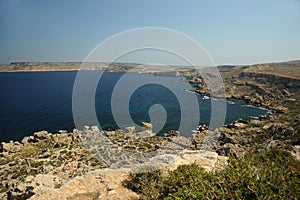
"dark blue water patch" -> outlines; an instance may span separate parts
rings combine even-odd
[[[97,117],[101,126],[102,130],[114,130],[119,128],[114,119],[111,108],[111,98],[113,90],[115,86],[118,81],[122,76],[125,73],[114,73],[104,72],[100,80],[99,81],[95,97],[95,106]]]
[[[74,81],[76,76],[76,72],[46,72],[23,73],[0,73],[0,138],[1,141],[16,140],[20,140],[25,135],[29,135],[36,131],[45,130],[57,131],[63,128],[68,128],[75,127],[72,118],[72,90]]]
[[[178,130],[180,124],[180,120],[181,112],[180,104],[174,93],[164,86],[157,84],[148,84],[141,87],[135,91],[131,99],[130,104],[130,111],[133,120],[136,124],[140,124],[142,121],[151,122],[149,111],[153,105],[157,104],[162,106],[165,110],[166,114],[167,114],[165,123],[161,130],[159,134],[167,132],[171,130]],[[141,98],[144,101],[140,101]]]
[[[37,131],[44,130],[55,133],[62,129],[70,131],[75,127],[72,112],[72,91],[77,72],[36,72],[0,73],[0,141],[21,140],[24,136],[32,134]],[[133,93],[129,105],[131,117],[137,125],[142,121],[150,121],[149,114],[149,109],[152,105],[159,104],[163,106],[167,112],[167,119],[162,131],[165,131],[178,128],[179,125],[181,108],[178,105],[178,101],[174,94],[165,87],[154,84],[148,84],[141,87]],[[114,129],[118,128],[111,110],[111,96],[116,84],[124,74],[120,73],[111,73],[105,72],[100,80],[95,96],[95,107],[97,116],[102,129]],[[243,101],[233,100],[227,104],[227,111],[225,123],[230,123],[240,118],[246,118],[266,114],[266,110],[248,106]],[[197,95],[200,111],[200,120],[199,124],[209,124],[211,108],[210,99],[203,99]],[[150,75],[140,74],[130,74],[130,81],[135,81],[151,79]],[[175,82],[181,78],[164,76],[160,78]],[[182,95],[195,95],[182,90]],[[94,72],[85,72],[89,74]],[[124,93],[128,92],[125,89]],[[194,129],[195,127],[189,128]]]

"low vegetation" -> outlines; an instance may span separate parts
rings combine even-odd
[[[290,153],[279,149],[274,149],[256,154],[247,155],[244,159],[237,159],[231,158],[227,166],[222,170],[214,173],[205,171],[204,169],[195,164],[189,165],[183,165],[179,167],[174,171],[170,171],[165,175],[161,170],[153,170],[148,172],[138,173],[131,173],[129,181],[126,184],[128,188],[140,194],[142,199],[232,199],[298,199],[300,195],[300,163],[294,160]]]

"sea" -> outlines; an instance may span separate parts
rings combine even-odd
[[[157,116],[158,121],[162,124],[156,126],[159,135],[170,130],[177,130],[182,122],[189,117],[182,118],[183,106],[180,101],[180,96],[185,96],[185,102],[184,106],[191,110],[190,113],[195,112],[199,112],[200,117],[197,124],[209,124],[211,120],[211,112],[212,108],[211,99],[191,92],[187,82],[182,81],[183,77],[155,75],[150,74],[120,73],[100,72],[101,76],[97,82],[96,91],[92,96],[95,105],[91,105],[96,114],[99,125],[102,130],[113,130],[127,126],[138,125],[142,122],[154,122],[153,116]],[[19,141],[24,137],[32,134],[38,131],[45,130],[52,133],[56,133],[63,130],[71,131],[75,128],[84,128],[76,126],[73,115],[74,103],[73,94],[75,81],[78,76],[78,71],[60,71],[56,72],[0,72],[0,142],[14,140]],[[232,123],[241,118],[245,118],[258,117],[267,113],[267,109],[247,105],[243,101],[233,99],[226,102],[226,116],[224,124]],[[95,72],[91,71],[79,72],[85,73],[86,77],[94,76]],[[86,125],[91,126],[96,124],[89,124],[89,113],[86,113]],[[122,112],[129,111],[130,117],[123,113],[115,113],[119,111]],[[129,93],[127,103],[125,98],[120,98]],[[122,121],[122,116],[127,117],[123,124],[119,122]],[[114,97],[115,106],[112,110],[112,99]],[[195,98],[199,107],[190,108],[195,105]],[[131,90],[136,83],[137,85],[134,91]],[[79,112],[86,112],[83,107]],[[118,93],[122,93],[122,95],[117,99]],[[198,127],[187,127],[192,130]],[[88,83],[85,90],[89,90]],[[168,88],[168,84],[173,86]]]

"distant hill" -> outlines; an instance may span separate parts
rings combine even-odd
[[[244,70],[244,73],[247,74],[252,74],[270,76],[299,80],[300,80],[300,62],[298,59],[297,61],[283,62],[278,63],[274,63],[260,64],[252,65],[248,68]]]
[[[23,72],[46,71],[60,71],[95,70],[106,70],[112,72],[123,72],[146,73],[167,73],[175,69],[179,72],[186,72],[192,69],[188,67],[172,66],[172,68],[163,67],[159,65],[145,65],[134,63],[117,63],[93,62],[88,63],[74,62],[12,62],[14,63],[7,64],[0,66],[0,72]],[[269,63],[249,65],[242,66],[228,65],[222,65],[217,67],[221,73],[223,72],[234,71],[237,69],[242,69],[242,75],[249,76],[268,76],[284,78],[298,80],[300,80],[300,60],[293,60],[295,61],[273,63]]]

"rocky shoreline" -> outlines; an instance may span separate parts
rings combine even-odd
[[[220,68],[226,91],[226,98],[234,98],[243,100],[248,104],[260,106],[276,111],[276,116],[254,119],[241,119],[231,124],[212,130],[203,125],[193,135],[191,140],[181,137],[176,131],[172,131],[162,136],[157,136],[152,131],[152,125],[148,123],[143,124],[144,130],[137,130],[133,127],[129,127],[124,130],[106,131],[102,132],[96,127],[86,127],[82,130],[75,130],[71,133],[54,134],[42,131],[26,137],[20,142],[2,143],[0,151],[0,175],[1,179],[0,192],[0,199],[109,199],[113,198],[126,199],[138,198],[137,194],[129,190],[122,185],[132,167],[139,163],[156,164],[165,169],[174,169],[181,164],[190,164],[195,162],[209,171],[220,169],[225,165],[228,157],[242,158],[247,154],[258,153],[275,147],[289,151],[300,162],[300,107],[299,103],[300,93],[297,78],[284,76],[282,82],[279,76],[272,75],[269,69],[272,65],[266,67],[260,66],[260,73],[255,73],[251,66],[240,66]],[[209,95],[209,90],[197,72],[187,71],[180,72],[189,78],[189,82],[195,86],[195,92],[205,95]],[[294,70],[300,71],[300,65],[296,65]],[[267,77],[262,73],[268,69]],[[108,148],[98,148],[102,146]]]
[[[300,66],[299,62],[282,63],[266,64],[248,66],[224,66],[219,68],[225,87],[227,99],[239,99],[250,105],[266,108],[270,110],[271,115],[257,119],[241,119],[234,123],[221,128],[220,141],[214,148],[220,155],[232,155],[236,157],[240,157],[246,153],[253,153],[265,150],[274,147],[278,147],[291,150],[300,144],[299,130],[300,128],[299,122],[300,118],[300,106],[297,100],[300,96],[298,83],[300,79],[297,75],[300,71]],[[194,91],[202,95],[210,96],[208,89],[203,78],[196,74],[190,74],[189,82],[194,85]],[[197,132],[195,137],[200,138],[208,130]],[[287,70],[294,72],[290,74]],[[197,139],[201,144],[201,139]]]

